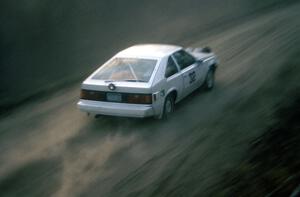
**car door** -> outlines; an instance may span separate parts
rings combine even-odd
[[[183,95],[183,78],[180,72],[179,73],[179,68],[174,59],[172,56],[169,56],[167,63],[165,72],[165,76],[167,83],[167,90],[176,90],[177,92],[177,99],[175,100],[180,100]]]
[[[199,72],[197,66],[198,66],[194,57],[185,51],[183,50],[181,50],[174,53],[173,56],[180,69],[180,72],[183,78],[183,88],[184,95],[188,95],[190,93],[198,87],[199,76]]]
[[[207,69],[207,65],[206,65],[207,63],[202,60],[199,60],[196,62],[197,66],[197,73],[199,78],[199,82],[198,84],[200,87],[201,83],[202,85],[206,77]]]

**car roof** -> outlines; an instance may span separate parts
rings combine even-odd
[[[115,56],[120,57],[128,57],[143,58],[141,57],[148,58],[162,58],[171,54],[181,49],[182,49],[182,47],[174,45],[158,44],[141,44],[139,45],[135,45],[128,48],[120,52]]]

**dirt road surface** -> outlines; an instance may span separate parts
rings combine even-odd
[[[179,104],[173,117],[166,122],[150,119],[133,119],[110,117],[91,118],[78,111],[76,107],[80,87],[79,83],[57,91],[50,96],[25,105],[6,116],[1,118],[0,127],[0,196],[170,196],[205,196],[213,192],[222,174],[235,166],[243,155],[249,142],[255,138],[272,120],[270,116],[287,93],[299,85],[299,69],[288,62],[299,54],[300,34],[300,3],[243,18],[233,22],[208,29],[205,33],[197,34],[197,29],[179,39],[188,46],[211,46],[221,61],[217,71],[215,89],[210,92],[197,91]]]

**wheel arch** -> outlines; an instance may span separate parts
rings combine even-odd
[[[174,99],[175,104],[178,97],[178,92],[176,88],[171,88],[171,90],[170,88],[166,94],[165,98],[170,95],[172,95]]]
[[[171,88],[167,91],[166,92],[164,98],[163,103],[162,107],[163,106],[160,111],[161,111],[160,113],[156,118],[158,119],[162,119],[163,117],[164,107],[166,99],[169,95],[175,96],[174,97],[174,104],[176,103],[178,96],[178,90],[174,87],[172,88]]]

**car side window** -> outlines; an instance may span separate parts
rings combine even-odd
[[[165,76],[166,78],[170,77],[178,72],[178,69],[172,57],[170,56],[168,60],[167,66],[166,69]]]
[[[178,69],[172,57],[170,56],[168,59],[168,60],[165,73],[165,77],[167,78],[177,73],[178,71]]]
[[[173,55],[179,66],[181,70],[195,63],[195,61],[196,61],[194,57],[185,51],[184,50],[180,50],[180,51],[175,52]]]

